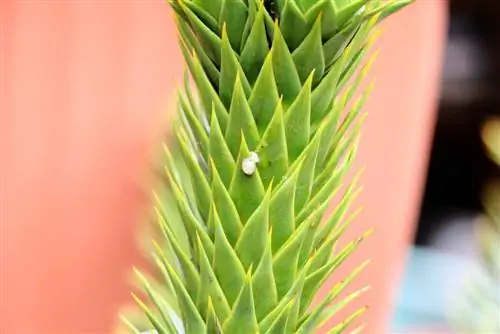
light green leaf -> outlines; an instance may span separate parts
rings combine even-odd
[[[301,325],[297,333],[308,334],[315,330],[322,321],[322,316],[324,312],[332,303],[334,299],[340,295],[345,289],[357,276],[366,266],[368,264],[365,262],[352,271],[345,279],[335,285],[334,287],[323,299],[311,312],[306,314],[300,321]]]
[[[197,4],[197,5],[208,13],[210,14],[210,16],[217,20],[218,20],[221,10],[222,4],[222,0],[213,0],[209,1],[203,0],[193,0],[191,1]],[[174,1],[178,2],[182,2],[185,0],[174,0]]]
[[[255,306],[253,298],[251,279],[251,267],[245,278],[245,282],[242,288],[238,298],[233,307],[233,310],[229,318],[223,324],[223,332],[228,334],[251,333],[259,333],[259,327],[255,312]]]
[[[270,327],[281,315],[290,304],[297,302],[300,298],[302,290],[306,275],[305,271],[301,271],[298,275],[292,286],[284,297],[280,299],[278,304],[264,319],[259,322],[261,332],[266,332]],[[288,321],[287,325],[291,325]]]
[[[275,191],[272,197],[270,211],[270,224],[273,231],[272,236],[272,253],[275,254],[292,234],[295,228],[295,221],[294,206],[296,189],[300,168],[295,170]]]
[[[262,258],[268,241],[269,221],[269,210],[270,206],[271,186],[262,199],[262,202],[249,219],[245,225],[239,239],[238,240],[235,249],[241,262],[246,270],[252,266],[256,267]]]
[[[235,245],[239,236],[240,236],[243,226],[239,218],[238,211],[220,177],[212,160],[212,190],[213,204],[219,214],[223,217],[222,224],[225,236],[231,245]]]
[[[134,294],[132,294],[132,296],[136,303],[142,310],[146,315],[153,326],[158,333],[159,334],[170,334],[173,332],[170,332],[158,318],[154,316],[152,312],[144,302],[138,297]]]
[[[223,0],[223,3],[221,13],[219,20],[219,26],[223,27],[224,23],[228,29],[228,34],[229,40],[231,45],[234,50],[240,50],[241,46],[241,42],[248,14],[247,6],[244,1],[240,0]]]
[[[245,46],[249,36],[255,20],[257,14],[259,3],[254,0],[250,0],[252,1],[248,1],[248,11],[247,20],[246,20],[241,39],[241,44],[239,49],[235,49],[238,53],[242,52]]]
[[[156,257],[155,263],[156,262],[166,280],[170,280],[176,292],[181,310],[183,322],[186,332],[203,333],[206,329],[204,322],[183,283],[175,271],[168,262],[166,262],[164,257]]]
[[[303,294],[303,298],[301,308],[302,311],[306,310],[307,304],[311,302],[313,297],[315,296],[319,289],[326,281],[332,274],[335,270],[339,268],[342,263],[351,255],[352,255],[359,245],[363,239],[361,238],[353,242],[349,243],[340,253],[335,256],[333,260],[323,266],[309,275],[307,277],[304,287]]]
[[[310,26],[314,22],[320,17],[322,21],[321,29],[321,33],[324,40],[327,40],[333,36],[337,31],[337,18],[336,18],[338,10],[337,5],[337,1],[325,0],[315,0],[313,6],[308,9],[305,15],[306,20]]]
[[[179,3],[182,9],[189,21],[191,27],[200,40],[202,44],[208,55],[217,66],[220,65],[220,54],[221,42],[219,36],[211,29],[218,28],[217,21],[213,20],[211,25],[210,23],[207,24],[213,28],[208,27],[200,18],[197,14],[203,13],[203,10],[197,10],[198,13],[195,14],[192,9],[195,8],[199,8],[191,2],[181,1]],[[204,15],[206,21],[210,22],[209,16]]]
[[[198,235],[202,242],[205,252],[211,257],[213,256],[213,244],[204,228],[201,224],[199,220],[195,217],[181,191],[171,175],[170,171],[166,169],[167,176],[175,199],[182,217],[185,226],[189,236],[192,238],[191,243],[192,245],[196,245],[196,240],[192,239],[196,236],[194,235]]]
[[[214,217],[215,237],[215,246],[214,269],[221,287],[228,301],[229,305],[233,305],[244,283],[245,271],[239,258],[226,237],[225,232],[222,227],[218,212],[214,207],[212,215]]]
[[[205,252],[200,238],[197,237],[198,248],[199,252],[200,272],[200,289],[197,298],[197,308],[206,312],[208,305],[208,299],[210,296],[217,317],[222,323],[228,317],[231,311],[230,305],[229,305],[225,295],[214,272],[210,261]],[[206,313],[202,316],[206,317]]]
[[[335,303],[330,307],[324,310],[324,311],[320,318],[320,322],[319,327],[323,327],[332,317],[353,301],[360,297],[364,293],[369,290],[369,287],[365,287],[354,292],[343,298],[339,301]],[[350,334],[354,334],[351,331]]]
[[[346,318],[339,324],[337,325],[326,334],[339,334],[344,332],[346,328],[348,328],[351,324],[368,310],[368,306],[364,306],[353,313]]]
[[[222,181],[226,187],[229,187],[232,178],[235,172],[236,164],[235,160],[232,155],[222,133],[219,123],[216,116],[214,111],[212,115],[211,122],[209,140],[210,156]]]
[[[185,6],[184,8],[188,8],[191,10],[192,14],[196,16],[204,26],[217,35],[219,34],[219,29],[217,21],[214,16],[213,16],[208,12],[203,3],[198,4],[196,0],[194,1],[182,1]],[[194,25],[195,30],[198,23],[194,24],[191,22],[192,27]],[[185,13],[189,20],[190,18],[189,13]]]
[[[321,205],[307,218],[303,224],[310,226],[310,230],[307,234],[301,248],[298,265],[298,268],[302,268],[310,256],[314,256],[315,243],[316,239],[316,235],[323,217],[330,203],[326,202]]]
[[[300,10],[295,1],[286,1],[283,10],[280,20],[280,30],[287,45],[289,50],[292,52],[300,45],[309,32],[306,19]],[[278,29],[275,28],[275,31],[278,32]]]
[[[281,248],[273,258],[273,265],[274,275],[276,279],[276,285],[279,299],[283,298],[290,289],[297,278],[297,269],[300,252],[303,243],[306,238],[311,226],[304,224],[298,228]]]
[[[229,118],[225,134],[225,139],[233,157],[237,157],[241,139],[243,134],[245,139],[249,146],[253,148],[256,147],[260,139],[259,133],[249,105],[245,95],[239,74],[237,75],[234,90],[233,97],[229,114]]]
[[[208,77],[210,81],[213,85],[217,85],[219,81],[220,72],[214,64],[212,60],[207,54],[204,48],[202,47],[197,38],[189,26],[184,20],[176,19],[176,22],[182,44],[186,51],[189,50],[194,50],[194,52],[198,57],[202,66]]]
[[[285,115],[285,128],[289,161],[293,163],[305,149],[310,140],[311,96],[313,74],[311,74],[305,83],[301,91],[293,103],[287,111]]]
[[[222,329],[218,318],[217,317],[213,304],[211,297],[209,297],[208,300],[207,313],[206,320],[207,334],[214,334],[221,333]]]
[[[188,65],[191,63],[190,70],[197,87],[204,108],[207,114],[207,118],[211,119],[211,112],[214,111],[217,116],[221,128],[225,128],[227,123],[228,115],[227,111],[222,102],[220,98],[214,89],[203,69],[196,55],[194,53],[190,58],[189,56],[185,59],[191,58],[190,61],[187,61]]]
[[[330,109],[328,108],[331,104],[337,91],[336,87],[343,70],[344,66],[344,56],[342,56],[332,67],[326,74],[319,84],[315,88],[312,93],[311,98],[311,108],[312,112],[311,117],[311,124],[315,124],[321,121],[325,117],[325,113]]]
[[[301,89],[301,82],[291,54],[278,26],[278,22],[276,22],[274,30],[275,32],[271,51],[273,64],[273,70],[276,83],[279,92],[283,97],[283,103],[285,107],[291,106]]]
[[[158,219],[159,219],[162,231],[165,237],[169,242],[175,254],[177,260],[181,267],[184,279],[186,283],[186,289],[191,297],[194,298],[197,296],[200,286],[200,278],[197,270],[194,265],[190,260],[188,255],[182,250],[169,226],[165,221],[162,216],[158,212]],[[160,249],[159,244],[156,249]]]
[[[280,101],[280,99],[273,71],[273,53],[271,51],[267,57],[258,76],[249,99],[249,104],[258,129],[261,135],[267,128]]]
[[[356,21],[360,18],[365,18],[362,7],[366,5],[366,0],[354,0],[349,3],[345,6],[341,6],[337,13],[336,20],[336,24],[337,28],[344,27],[351,19]]]
[[[314,180],[315,169],[321,134],[316,134],[303,152],[303,161],[301,165],[297,186],[295,198],[295,208],[294,208],[296,215],[296,226],[299,226],[305,216],[300,216],[299,214],[309,202]]]
[[[332,232],[344,217],[347,212],[350,208],[352,204],[362,190],[363,189],[357,186],[357,182],[361,174],[357,174],[346,190],[342,198],[336,207],[331,215],[323,225],[322,229],[318,234],[315,242],[316,246],[323,240],[327,238]]]
[[[310,257],[306,264],[307,269],[309,274],[317,270],[326,264],[329,260],[331,256],[333,250],[336,243],[360,212],[360,210],[357,210],[347,218],[345,222],[334,229],[331,233],[326,235],[327,236],[323,238],[319,237],[320,233],[317,233],[317,237],[315,241],[315,247],[314,256]],[[369,236],[371,232],[371,229],[364,234],[363,239]],[[323,233],[323,230],[319,231]]]
[[[295,305],[296,301],[296,299],[292,300],[291,300],[277,317],[264,334],[281,334],[286,333],[288,321],[290,314],[292,311]]]
[[[346,47],[350,43],[358,29],[361,19],[359,19],[352,22],[347,26],[328,40],[323,44],[323,52],[325,61],[326,69],[330,68],[339,57],[341,57],[344,52]]]
[[[315,86],[323,76],[325,69],[325,62],[323,52],[321,30],[321,16],[318,16],[312,29],[307,36],[299,46],[298,48],[293,51],[292,56],[300,78],[302,82],[305,82],[310,75],[314,72],[313,81],[313,86]]]
[[[219,88],[219,95],[226,108],[229,109],[232,99],[235,83],[238,76],[241,81],[245,97],[249,96],[251,89],[250,85],[237,58],[237,56],[233,50],[229,41],[227,31],[227,25],[223,23],[222,32],[222,51],[221,70]],[[229,1],[237,1],[235,0],[226,0]]]
[[[256,315],[258,321],[262,320],[277,304],[278,300],[272,261],[272,253],[271,246],[272,232],[270,232],[266,242],[263,255],[252,278],[252,286],[256,310],[255,309]]]
[[[269,50],[264,20],[264,13],[265,9],[263,4],[261,1],[256,17],[245,45],[241,53],[240,60],[241,65],[250,83],[254,83],[261,69]]]
[[[191,176],[194,191],[196,192],[196,196],[197,206],[200,212],[203,219],[207,221],[210,208],[211,194],[209,183],[208,183],[206,174],[202,171],[200,165],[193,154],[187,146],[184,139],[181,136],[177,130],[176,134],[177,140],[180,147]]]
[[[283,111],[281,102],[279,102],[274,113],[274,115],[258,146],[257,152],[260,158],[259,169],[262,180],[265,187],[269,185],[272,180],[276,180],[277,183],[281,182],[287,171],[288,167],[288,158]]]
[[[178,94],[178,99],[181,107],[180,110],[189,125],[189,129],[193,135],[196,141],[196,147],[205,159],[208,157],[209,145],[209,141],[208,136],[200,121],[196,115],[191,108],[190,104],[186,101],[182,94]]]

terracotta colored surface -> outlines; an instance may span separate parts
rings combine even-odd
[[[163,1],[82,2],[68,1],[2,1],[0,6],[1,134],[1,271],[0,328],[3,333],[39,333],[43,334],[76,333],[108,333],[114,320],[116,308],[127,294],[124,278],[125,269],[139,258],[134,249],[134,232],[143,199],[138,178],[145,169],[148,155],[165,115],[166,98],[176,78],[180,78],[181,62],[167,8]],[[370,105],[370,113],[359,161],[369,166],[364,177],[365,191],[361,200],[367,208],[357,226],[377,225],[377,234],[363,250],[374,258],[374,264],[362,280],[372,283],[376,291],[369,296],[373,306],[370,333],[381,332],[391,306],[391,294],[402,264],[402,249],[410,236],[419,198],[431,130],[444,23],[445,1],[420,1],[387,23],[381,42],[382,53],[376,66],[378,85]]]
[[[2,115],[2,150],[3,190],[7,193],[5,211],[2,215],[2,243],[6,242],[2,256],[7,266],[4,270],[1,314],[4,318],[1,328],[8,333],[31,334],[106,333],[114,319],[117,305],[129,293],[124,285],[124,269],[137,260],[134,249],[134,231],[138,216],[141,193],[139,183],[156,130],[166,114],[166,97],[181,72],[180,55],[176,47],[170,14],[164,1],[59,1],[10,2],[2,15],[4,97]]]

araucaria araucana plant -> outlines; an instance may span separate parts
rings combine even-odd
[[[453,303],[451,315],[451,323],[458,333],[500,333],[500,319],[499,315],[500,307],[500,178],[496,176],[490,180],[488,180],[484,190],[483,198],[484,212],[475,222],[476,240],[479,263],[467,276],[463,286],[459,291],[457,301]],[[496,174],[500,173],[500,117],[485,122],[482,133],[484,147],[492,161],[496,166]]]
[[[372,61],[363,61],[374,39],[375,27],[381,20],[408,4],[409,0],[167,0],[174,11],[183,54],[197,93],[190,91],[188,80],[179,94],[178,113],[173,126],[174,139],[165,146],[165,188],[156,191],[156,218],[159,227],[151,253],[158,272],[148,276],[136,271],[148,300],[134,297],[150,323],[144,327],[129,318],[124,319],[131,330],[137,333],[147,328],[158,333],[178,333],[197,334],[314,333],[338,310],[365,289],[339,299],[339,295],[366,263],[361,265],[341,281],[318,303],[312,304],[315,295],[331,274],[349,257],[366,235],[361,236],[341,249],[332,251],[352,219],[349,209],[359,190],[356,178],[347,183],[346,177],[355,155],[362,119],[361,111],[370,89],[357,97],[356,93]],[[366,309],[362,308],[333,327],[330,333],[341,333]],[[327,208],[338,191],[343,191],[343,196],[330,215],[326,215]]]

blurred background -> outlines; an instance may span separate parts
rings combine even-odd
[[[408,324],[420,324],[444,328],[454,315],[451,306],[455,297],[463,291],[464,282],[481,264],[476,228],[486,209],[483,201],[485,190],[500,174],[500,169],[486,149],[484,140],[486,129],[500,118],[500,1],[492,0],[473,1],[467,0],[450,0],[448,36],[445,52],[438,112],[424,194],[413,247],[409,252],[405,278],[399,295],[398,306],[394,321],[394,328],[398,330],[408,329]],[[498,325],[500,331],[500,283],[497,279],[490,296],[497,299],[496,310]],[[500,257],[500,238],[492,243],[493,251]],[[500,139],[496,126],[497,136],[489,140],[498,147]]]

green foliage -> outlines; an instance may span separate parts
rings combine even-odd
[[[500,333],[500,319],[498,314],[500,309],[500,217],[500,179],[496,178],[488,181],[484,191],[483,200],[485,211],[481,218],[476,221],[476,238],[480,262],[478,268],[471,273],[467,278],[463,289],[459,295],[458,302],[451,308],[452,324],[459,332],[482,333]],[[483,128],[483,143],[492,161],[500,168],[500,119],[498,118],[486,122]]]
[[[146,277],[138,272],[148,302],[137,301],[149,325],[126,321],[134,332],[152,327],[159,333],[278,333],[313,333],[338,310],[365,290],[340,298],[346,287],[365,265],[363,264],[342,281],[315,307],[310,307],[314,297],[327,279],[355,250],[366,234],[333,253],[335,246],[354,216],[348,216],[348,210],[360,189],[355,180],[346,183],[345,176],[354,160],[362,119],[361,110],[366,100],[365,94],[358,101],[351,101],[372,61],[359,71],[364,55],[373,42],[375,27],[381,19],[410,2],[371,0],[167,0],[175,12],[181,47],[198,95],[192,95],[188,83],[179,97],[179,113],[173,128],[175,139],[165,150],[165,174],[168,184],[155,199],[159,234],[151,256],[159,274]],[[260,157],[255,173],[243,173],[242,166],[253,151]],[[341,333],[363,312],[364,307],[333,328],[330,333]],[[345,192],[337,208],[329,215],[325,213],[332,199],[345,187]]]

